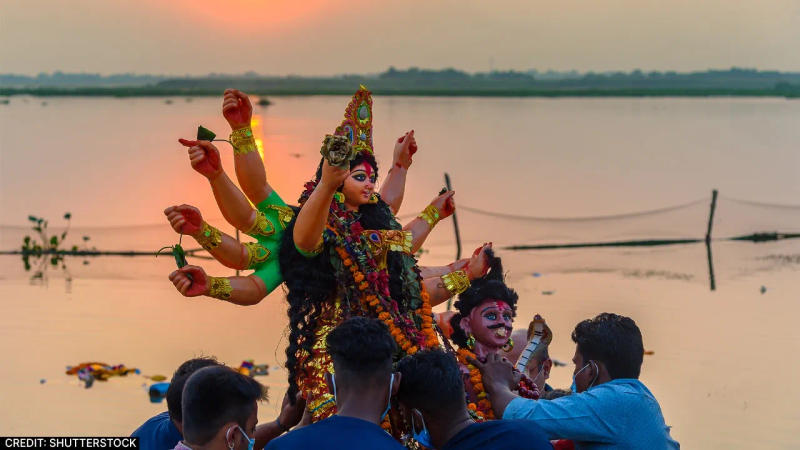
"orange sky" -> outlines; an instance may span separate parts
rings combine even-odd
[[[623,70],[690,70],[736,66],[800,71],[800,4],[791,0],[744,1],[730,0],[562,0],[557,2],[541,0],[397,0],[333,2],[321,0],[226,0],[111,0],[2,0],[0,12],[0,73],[35,73],[54,70],[111,73],[126,72],[172,74],[239,73],[250,70],[265,74],[323,74],[380,72],[392,65],[402,68],[413,66],[432,68],[455,67],[471,71],[494,69]]]

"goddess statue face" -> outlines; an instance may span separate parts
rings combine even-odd
[[[496,352],[506,344],[511,336],[513,320],[513,310],[506,302],[494,299],[487,299],[471,310],[469,315],[461,319],[460,325],[467,335],[473,334],[475,341],[475,351],[480,357],[489,352]]]
[[[362,205],[368,203],[375,189],[375,185],[377,180],[377,174],[373,167],[368,163],[364,162],[352,168],[349,175],[345,180],[342,189],[345,199],[345,204],[352,207],[357,208]]]

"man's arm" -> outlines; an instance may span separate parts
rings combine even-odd
[[[554,400],[529,400],[516,395],[511,391],[519,382],[519,372],[514,371],[510,362],[499,355],[490,352],[485,363],[470,358],[470,363],[476,366],[481,372],[484,384],[496,416],[505,420],[518,419],[533,420],[543,429],[550,439],[569,439],[579,441],[614,443],[614,434],[620,431],[614,428],[614,422],[606,418],[625,413],[613,407],[606,408],[608,401],[601,395],[597,395],[597,391],[570,395]]]
[[[256,429],[254,437],[255,439],[254,449],[262,449],[273,439],[288,431],[298,423],[302,417],[305,407],[305,401],[298,392],[294,406],[289,401],[288,392],[284,396],[281,412],[276,420],[265,424],[259,425]]]

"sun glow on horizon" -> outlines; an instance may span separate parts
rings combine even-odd
[[[321,0],[305,0],[301,2],[285,0],[274,0],[270,1],[258,0],[203,0],[199,1],[183,0],[176,0],[166,4],[158,3],[163,7],[172,9],[188,18],[200,20],[203,25],[223,25],[227,28],[234,26],[229,31],[247,32],[262,31],[268,32],[273,30],[267,27],[278,27],[292,24],[302,20],[309,20],[320,16],[323,12],[328,10],[328,2]]]

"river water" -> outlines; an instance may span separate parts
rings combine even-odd
[[[673,436],[687,448],[794,448],[798,443],[800,362],[792,355],[800,345],[798,316],[800,244],[791,240],[757,244],[724,239],[754,232],[800,232],[800,193],[797,119],[800,102],[777,99],[527,99],[376,97],[374,106],[376,155],[382,168],[389,167],[393,139],[414,128],[420,149],[411,168],[401,217],[414,217],[441,188],[445,171],[453,180],[465,255],[485,240],[494,242],[508,272],[508,283],[519,292],[518,326],[523,328],[536,312],[542,314],[555,332],[550,354],[569,365],[553,369],[550,384],[566,388],[570,382],[573,345],[569,336],[576,323],[606,310],[631,316],[641,327],[647,351],[641,377],[660,402]],[[150,404],[145,390],[150,381],[140,376],[114,379],[87,389],[63,373],[66,366],[92,360],[138,367],[146,375],[169,375],[184,359],[210,354],[233,367],[248,358],[277,367],[282,363],[286,326],[284,293],[277,291],[256,306],[244,308],[208,299],[184,299],[165,278],[175,265],[171,258],[131,257],[67,258],[62,267],[34,261],[27,272],[19,256],[0,256],[0,353],[5,356],[0,368],[0,434],[125,435],[166,404]],[[73,214],[66,245],[109,250],[154,250],[177,241],[160,212],[168,205],[184,203],[198,205],[207,220],[230,233],[203,178],[192,171],[177,137],[191,137],[200,123],[221,135],[227,134],[218,98],[120,99],[12,97],[0,112],[0,250],[17,249],[30,232],[27,215],[47,218],[52,234],[63,231],[65,211]],[[269,182],[292,203],[316,168],[322,136],[337,127],[348,97],[274,97],[272,106],[256,108]],[[702,239],[706,234],[712,188],[719,190],[710,255],[702,243],[669,246],[511,251],[507,246],[657,239]],[[420,263],[431,265],[450,262],[456,253],[451,221],[444,221],[430,236]],[[273,420],[286,385],[285,370],[277,368],[261,380],[270,387],[271,402],[261,405],[260,421]],[[232,273],[211,261],[193,259],[216,276]],[[232,173],[231,150],[222,142],[223,164]]]

